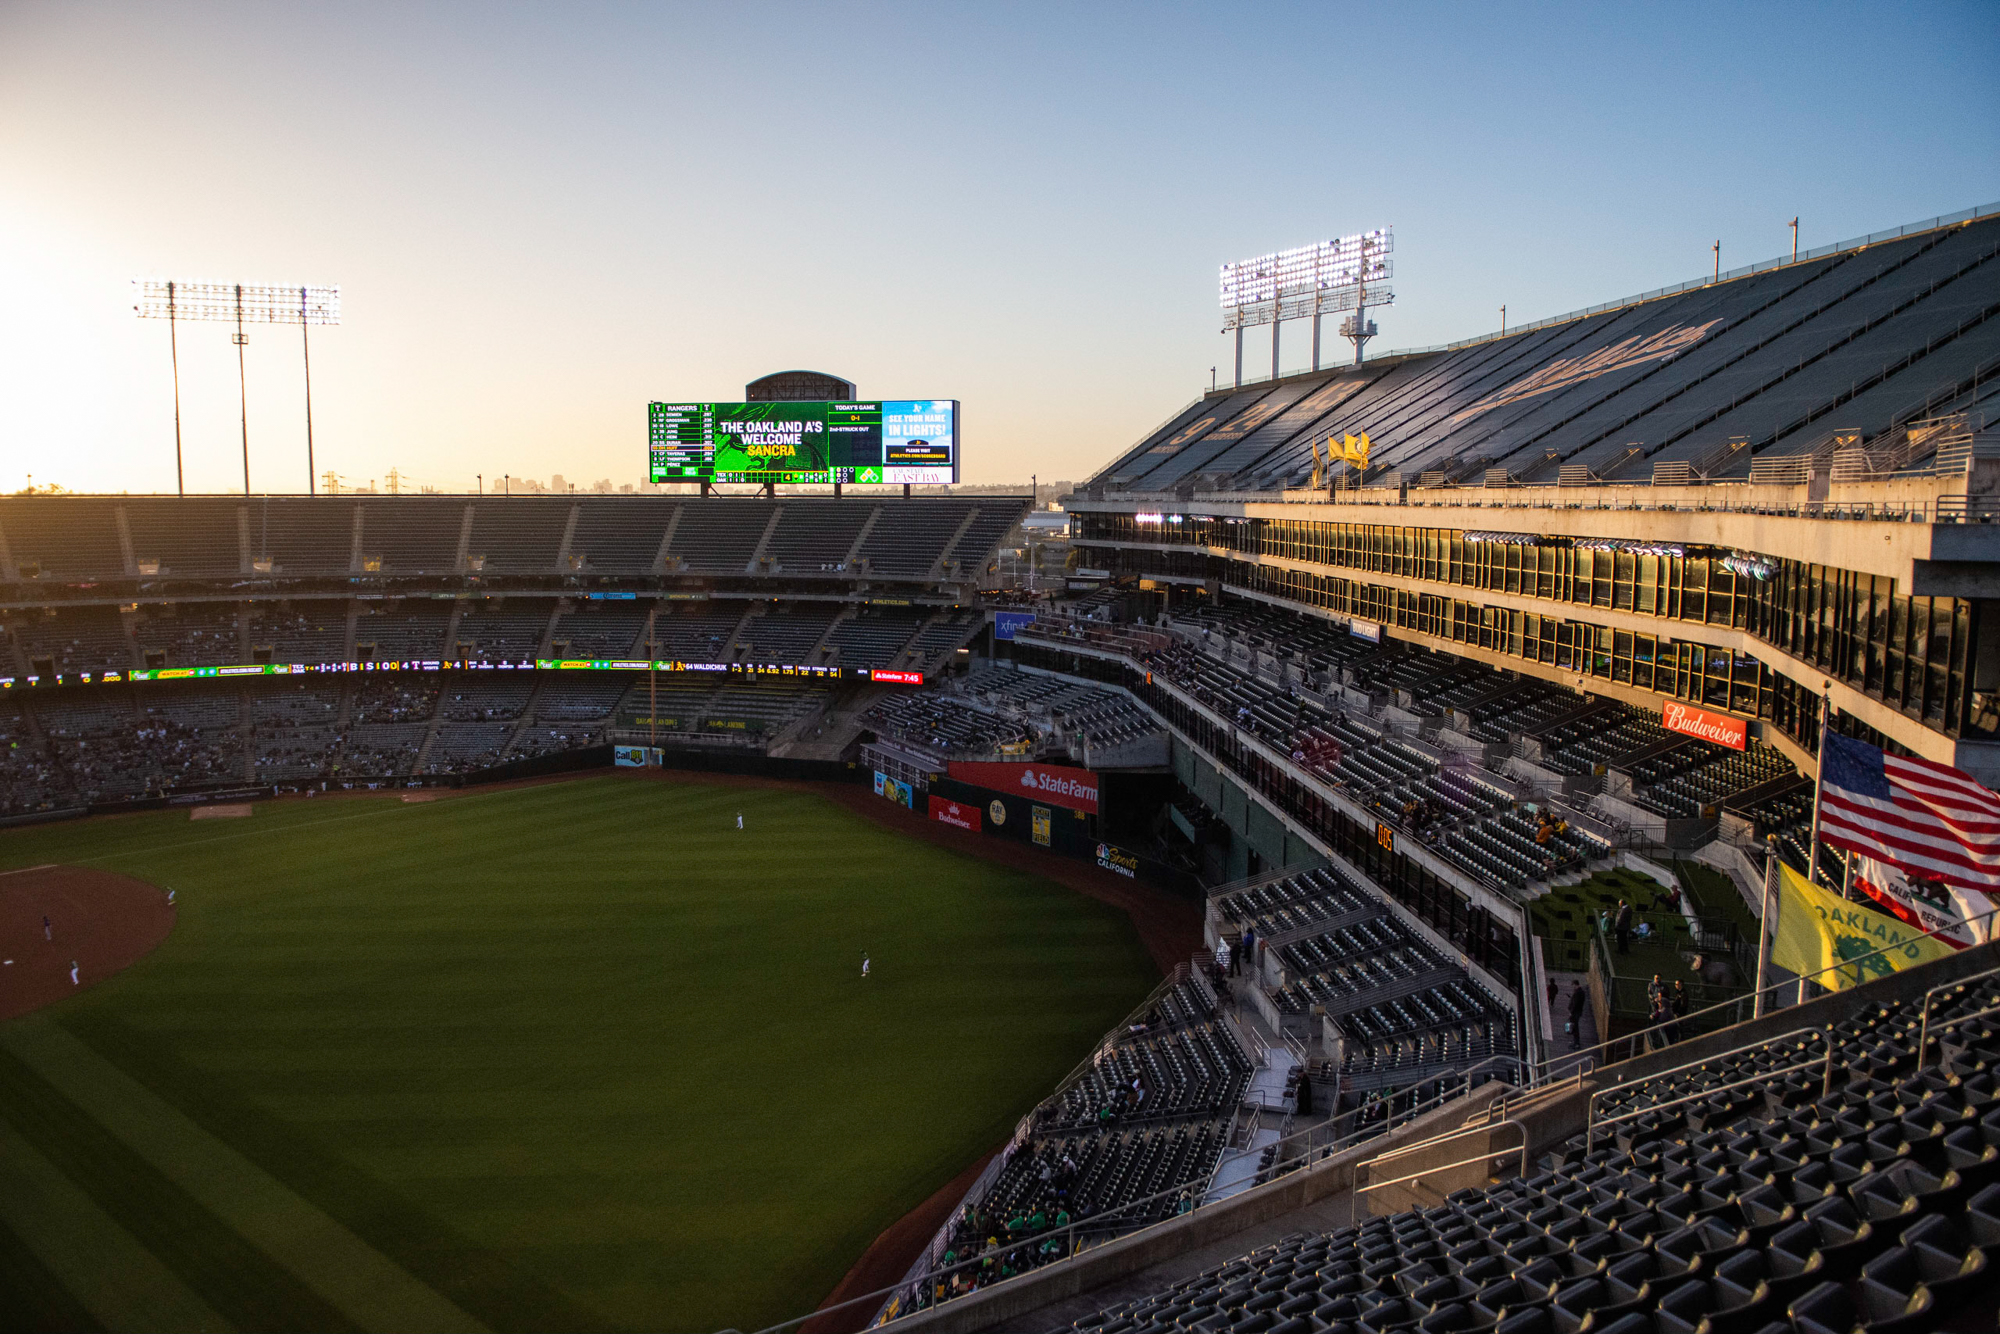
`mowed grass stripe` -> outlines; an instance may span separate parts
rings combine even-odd
[[[0,1034],[0,1045],[118,1138],[157,1165],[162,1174],[310,1287],[358,1328],[388,1334],[413,1328],[461,1334],[482,1334],[482,1325],[368,1246],[316,1207],[277,1181],[62,1028],[32,1017]]]
[[[85,1334],[106,1329],[66,1288],[27,1245],[23,1238],[0,1217],[0,1328],[14,1334]],[[4,1200],[0,1200],[0,1216],[5,1214]],[[0,1145],[0,1155],[7,1151]]]
[[[52,1305],[72,1301],[90,1310],[94,1322],[109,1330],[225,1331],[231,1327],[180,1279],[105,1212],[4,1120],[0,1120],[0,1220],[34,1252],[36,1263],[50,1279]],[[15,1265],[23,1301],[33,1295],[25,1265]],[[0,1328],[17,1328],[0,1320]],[[10,1287],[0,1282],[0,1294]]]
[[[571,1305],[569,1313],[522,1317],[515,1328],[754,1329],[811,1310],[877,1234],[995,1143],[1150,985],[1156,973],[1123,913],[1012,869],[899,836],[811,793],[694,787],[611,776],[412,805],[374,799],[332,821],[310,802],[259,806],[251,828],[194,838],[169,815],[0,834],[0,859],[92,862],[179,889],[178,926],[155,955],[49,1012],[196,1122],[420,1279],[498,1327],[510,1284],[538,1285]],[[131,1053],[150,1049],[187,1072],[181,1093]],[[448,1289],[450,1270],[489,1257],[505,1267]],[[205,1102],[267,1117],[262,1147],[235,1112],[201,1110]],[[122,1026],[124,1045],[106,1039],[100,1018]],[[862,949],[876,960],[868,983],[857,976]]]
[[[84,1040],[213,1135],[225,1141],[499,1334],[565,1331],[587,1334],[605,1327],[600,1318],[510,1264],[494,1251],[475,1245],[380,1180],[330,1152],[287,1122],[236,1095],[231,1086],[179,1061],[169,1050],[111,1014],[82,1015],[69,1025]],[[385,1120],[382,1133],[395,1134],[401,1123]]]
[[[102,1127],[5,1048],[0,1048],[0,1111],[25,1141],[184,1283],[230,1326],[247,1331],[347,1331],[357,1329],[336,1310],[208,1211],[146,1160]]]

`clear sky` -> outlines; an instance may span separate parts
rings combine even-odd
[[[0,1],[0,489],[50,481],[81,490],[171,490],[174,484],[167,328],[131,314],[132,276],[341,283],[345,320],[313,342],[314,431],[319,463],[362,485],[388,470],[452,491],[503,474],[639,481],[648,398],[736,398],[747,379],[794,366],[845,374],[864,395],[961,398],[968,481],[1081,478],[1229,370],[1215,294],[1218,263],[1386,224],[1396,227],[1396,306],[1378,313],[1381,350],[1447,341],[1542,317],[1707,273],[1717,239],[1725,268],[1786,253],[1794,214],[1806,248],[2000,199],[2000,4],[1090,4],[205,4]],[[241,488],[236,367],[226,325],[183,326],[181,369],[189,489]],[[305,488],[298,330],[259,327],[247,348],[253,488]],[[1304,325],[1285,334],[1288,370],[1305,357]],[[1268,343],[1251,336],[1247,365],[1268,368]]]

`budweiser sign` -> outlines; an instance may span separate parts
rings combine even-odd
[[[1037,801],[1091,813],[1098,812],[1098,775],[1073,767],[1033,764],[953,761],[948,766],[949,776],[956,780],[994,791],[1009,792]]]
[[[977,806],[957,802],[932,794],[928,800],[930,819],[972,832],[981,832],[981,812]]]
[[[1662,724],[1667,730],[1698,738],[1719,745],[1741,750],[1747,746],[1747,723],[1743,720],[1710,712],[1669,700],[1662,705]]]

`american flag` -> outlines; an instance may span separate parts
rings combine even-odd
[[[1949,886],[1991,893],[2000,892],[2000,796],[1956,768],[1925,760],[1892,756],[1862,742],[1828,733],[1825,738],[1821,772],[1819,838],[1824,844],[1879,860]]]

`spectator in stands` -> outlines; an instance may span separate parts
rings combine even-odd
[[[1573,1036],[1573,1049],[1580,1046],[1582,1041],[1581,1020],[1585,1008],[1586,994],[1584,984],[1579,980],[1569,1002],[1569,1011],[1568,1032]]]
[[[1631,905],[1627,901],[1619,899],[1615,920],[1615,928],[1617,939],[1617,951],[1622,954],[1628,954],[1633,914]]]

